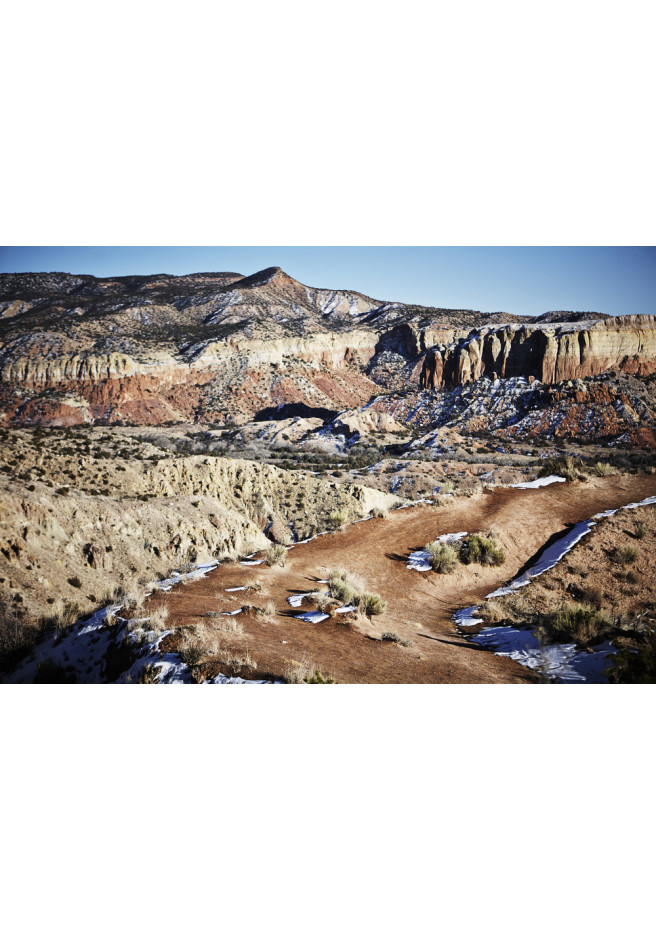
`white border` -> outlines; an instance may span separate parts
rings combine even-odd
[[[116,244],[423,244],[648,245],[654,242],[653,6],[643,2],[457,3],[382,2],[187,4],[117,2],[110,7],[38,1],[3,10],[2,244]],[[650,878],[643,838],[654,836],[647,778],[652,688],[411,687],[322,689],[0,689],[4,726],[2,870],[8,926],[33,927],[53,920],[70,928],[204,921],[329,926],[551,926],[554,919],[575,926],[644,925]]]

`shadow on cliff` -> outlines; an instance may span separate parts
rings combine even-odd
[[[337,415],[337,411],[326,408],[316,407],[311,407],[301,402],[298,402],[263,408],[254,416],[254,422],[281,420],[297,417],[310,418],[314,417],[322,419],[326,423],[332,421]]]

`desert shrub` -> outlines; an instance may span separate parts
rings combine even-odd
[[[322,671],[319,669],[315,669],[313,673],[305,678],[304,681],[307,684],[331,684],[336,683],[335,679],[329,676],[324,678]]]
[[[287,555],[287,550],[285,546],[276,542],[266,550],[265,557],[267,566],[271,567],[275,565],[284,566]]]
[[[586,646],[607,637],[613,629],[613,625],[604,612],[594,608],[572,603],[565,603],[560,608],[541,620],[540,626],[553,639],[566,642],[572,641],[581,646]]]
[[[606,476],[613,475],[617,474],[617,469],[613,467],[613,466],[606,462],[597,461],[594,465],[592,470],[595,475],[600,476]]]
[[[138,681],[139,684],[152,684],[157,683],[159,679],[160,669],[152,664],[145,664],[140,671]]]
[[[609,670],[608,677],[611,682],[616,683],[651,684],[656,682],[656,631],[650,630],[640,642],[635,644],[635,648],[629,649],[623,649],[613,657],[613,662]]]
[[[264,604],[259,613],[258,617],[262,622],[269,623],[275,622],[275,617],[276,613],[275,604],[271,601],[269,601]]]
[[[481,617],[489,622],[496,623],[506,618],[508,613],[507,607],[498,602],[505,599],[502,598],[487,599],[477,611],[475,615]]]
[[[634,534],[636,538],[640,540],[644,538],[647,534],[648,530],[647,525],[643,522],[640,521],[635,524],[634,529]]]
[[[506,559],[506,552],[498,543],[495,539],[487,538],[483,537],[479,534],[472,534],[469,538],[465,540],[459,553],[460,560],[465,564],[477,563],[483,565],[490,565],[495,566],[503,564]]]
[[[320,684],[324,683],[329,684],[336,683],[334,679],[330,676],[324,676],[322,670],[316,667],[313,662],[305,653],[299,661],[295,660],[288,660],[285,665],[285,670],[282,677],[286,683],[295,684]]]
[[[586,587],[581,590],[581,597],[587,602],[598,609],[602,607],[604,601],[605,593],[602,589],[589,587]]]
[[[74,684],[78,681],[72,669],[66,669],[51,658],[48,658],[38,663],[36,672],[34,678],[34,683],[41,684]]]
[[[346,605],[354,604],[356,607],[359,600],[359,591],[345,580],[340,579],[336,579],[329,583],[329,589],[332,596]]]
[[[403,646],[409,645],[407,641],[403,640],[400,635],[393,631],[384,631],[381,636],[381,641],[393,642]]]
[[[197,638],[189,630],[185,629],[181,631],[181,644],[178,650],[178,653],[183,663],[191,667],[198,664],[203,655],[203,650]]]
[[[273,520],[269,531],[270,537],[273,541],[275,543],[286,545],[290,544],[292,541],[292,537],[288,525],[277,515]]]
[[[167,606],[164,603],[150,610],[148,617],[144,619],[143,624],[146,628],[156,632],[160,632],[167,628],[167,624],[169,613]]]
[[[382,519],[386,519],[389,513],[387,509],[379,508],[375,508],[371,511],[371,515],[375,518]]]
[[[544,460],[538,472],[538,477],[547,477],[553,475],[571,480],[575,478],[577,474],[572,457],[568,455],[556,455],[548,458]]]
[[[258,593],[261,592],[262,588],[261,584],[258,582],[251,582],[245,587],[245,592],[248,594]]]
[[[434,571],[440,573],[446,573],[450,572],[454,569],[456,560],[456,553],[453,547],[444,543],[432,542],[425,548],[429,555],[429,563]]]
[[[329,575],[328,582],[328,587],[331,595],[346,605],[352,604],[356,607],[359,601],[361,586],[360,579],[346,570],[341,568],[332,571]]]
[[[342,529],[346,524],[348,520],[348,514],[346,510],[342,509],[337,509],[330,512],[328,516],[328,524],[333,529]]]
[[[79,578],[80,577],[74,576],[68,579],[67,578],[69,585],[78,589],[82,587],[82,583]]]
[[[455,485],[451,481],[447,480],[441,484],[440,489],[440,493],[443,494],[448,495],[453,493],[455,489]]]
[[[0,598],[0,671],[10,668],[28,653],[38,638],[38,629],[33,625],[25,622],[14,604],[4,598]]]
[[[221,648],[217,654],[217,657],[221,663],[225,665],[235,674],[247,670],[257,670],[257,664],[250,654],[248,650],[241,654],[235,654]]]
[[[359,596],[358,606],[358,610],[368,616],[376,616],[384,613],[387,605],[378,593],[364,592]]]
[[[622,565],[626,565],[633,564],[636,560],[639,554],[639,550],[636,546],[618,546],[613,549],[609,555],[609,557],[615,564]]]

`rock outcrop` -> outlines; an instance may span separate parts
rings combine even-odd
[[[71,425],[94,424],[169,425],[186,422],[241,424],[282,406],[303,405],[305,412],[343,410],[365,405],[380,393],[416,387],[434,389],[465,384],[483,378],[533,377],[544,383],[596,375],[612,368],[643,376],[656,371],[656,323],[653,316],[605,318],[597,314],[547,314],[540,318],[421,307],[381,301],[356,292],[304,286],[275,266],[248,277],[230,273],[100,279],[62,274],[0,275],[0,422],[19,425]]]
[[[592,377],[614,368],[635,375],[649,375],[656,372],[656,316],[625,316],[568,325],[547,323],[476,330],[448,345],[437,346],[426,353],[420,375],[420,387],[426,389],[463,385],[484,377],[494,378],[533,377],[544,383],[551,384],[576,378]]]

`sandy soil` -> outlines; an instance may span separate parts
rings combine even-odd
[[[163,597],[169,609],[172,626],[197,623],[210,611],[235,610],[243,604],[275,603],[275,623],[265,623],[253,616],[240,616],[244,630],[242,635],[224,634],[225,647],[249,651],[258,667],[251,677],[282,676],[288,663],[306,659],[341,683],[365,682],[452,683],[531,682],[536,676],[510,660],[492,654],[465,640],[450,620],[455,609],[472,604],[517,573],[527,560],[555,533],[602,510],[636,501],[656,493],[656,476],[615,476],[578,483],[556,484],[533,490],[499,489],[470,498],[457,498],[443,508],[422,505],[393,512],[388,519],[375,519],[350,526],[343,532],[324,536],[290,551],[285,568],[250,567],[226,562],[202,581],[175,588]],[[348,626],[333,618],[314,625],[296,619],[286,600],[291,594],[316,590],[331,568],[340,566],[359,573],[369,590],[380,593],[389,604],[385,615]],[[459,566],[453,574],[417,573],[406,568],[406,556],[445,532],[492,530],[507,551],[507,562],[499,567]],[[258,581],[264,589],[258,596],[224,589]],[[409,644],[404,646],[379,639],[384,631],[395,631]]]

